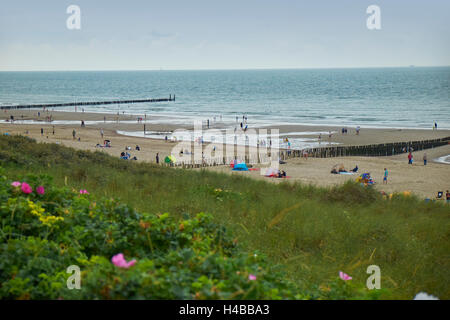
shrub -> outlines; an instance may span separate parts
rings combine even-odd
[[[23,192],[20,186],[13,186],[11,181],[1,178],[0,187],[1,246],[0,255],[0,297],[20,299],[86,299],[218,299],[222,298],[275,299],[300,297],[292,284],[284,281],[281,273],[271,271],[262,255],[247,254],[238,250],[226,229],[212,222],[211,215],[200,213],[192,217],[185,215],[182,219],[176,220],[166,213],[158,215],[142,214],[113,199],[96,199],[88,194],[66,188],[55,188],[48,176],[28,176],[19,183],[30,185],[33,191],[28,194]],[[68,276],[65,271],[69,265],[78,265],[82,271],[82,290],[68,290],[66,284]],[[138,260],[135,265],[127,269],[117,267],[111,261],[111,257],[120,252],[130,259]],[[41,195],[35,191],[37,187],[43,185],[45,192]],[[251,274],[257,280],[248,279]]]

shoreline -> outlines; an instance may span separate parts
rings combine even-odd
[[[124,109],[120,109],[119,113],[120,119],[125,118],[129,120],[135,120],[139,117],[148,116],[147,124],[164,124],[168,125],[174,121],[180,121],[182,124],[188,121],[192,122],[200,119],[205,122],[208,118],[212,121],[214,116],[219,119],[219,114],[196,115],[192,113],[175,112],[155,113],[133,112],[124,111]],[[37,112],[48,113],[55,115],[62,114],[70,115],[75,114],[84,115],[90,118],[93,117],[99,121],[103,120],[104,115],[113,118],[117,117],[117,111],[109,111],[105,110],[101,112],[97,110],[82,112],[83,107],[79,107],[77,111],[65,109],[54,110],[38,108],[16,109],[8,109],[0,110],[0,119],[7,119],[2,115],[9,114],[14,115],[18,121],[20,114],[34,114],[37,119]],[[359,125],[354,123],[342,123],[342,125],[322,123],[316,123],[296,121],[295,122],[283,121],[278,118],[267,120],[263,120],[255,116],[252,120],[252,125],[259,128],[272,127],[314,127],[336,129],[340,129],[346,127],[354,130]],[[369,124],[364,122],[358,124],[365,129],[394,130],[409,130],[434,131],[433,126],[401,126]],[[230,126],[236,124],[235,119],[236,115],[243,116],[236,113],[236,114],[223,116],[227,120],[221,123]],[[441,123],[438,127],[438,131],[450,131],[450,123],[446,123],[443,128]]]
[[[265,129],[269,130],[278,129],[282,138],[287,137],[291,140],[298,140],[298,146],[303,144],[307,147],[317,147],[338,144],[344,146],[351,146],[398,142],[403,142],[427,140],[450,137],[450,129],[441,129],[437,130],[414,128],[373,128],[361,126],[360,135],[355,135],[356,131],[354,127],[344,126],[305,124],[281,124],[275,123],[261,125],[249,122],[249,129]],[[79,127],[82,119],[88,127],[94,128],[113,129],[123,132],[142,132],[146,125],[146,131],[161,132],[172,132],[178,129],[185,130],[193,130],[194,124],[187,119],[182,117],[170,119],[166,117],[149,115],[139,123],[136,119],[141,115],[127,114],[99,113],[42,110],[40,118],[37,114],[40,110],[10,110],[0,115],[0,125],[12,125],[7,120],[13,115],[15,120],[14,125],[45,126],[68,126]],[[210,129],[225,131],[237,127],[237,134],[242,133],[237,123],[219,122],[211,123]],[[45,116],[52,115],[53,122],[45,122]],[[343,127],[349,128],[347,134],[340,133]],[[311,146],[304,142],[317,142]],[[202,129],[206,131],[206,120]],[[322,134],[319,142],[318,134]],[[25,122],[21,123],[22,115]],[[330,131],[332,135],[330,139],[329,135]]]

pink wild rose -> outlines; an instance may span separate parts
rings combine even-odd
[[[40,186],[36,188],[36,192],[40,195],[41,195],[45,194],[45,190],[43,186]]]
[[[21,185],[21,183],[17,181],[15,181],[10,184],[14,187],[20,187]]]
[[[80,192],[80,194],[89,194],[89,193],[86,189],[82,189],[78,192]]]
[[[21,189],[23,193],[28,194],[32,193],[33,190],[32,189],[30,185],[25,182],[24,181],[21,185]]]
[[[253,281],[257,279],[257,277],[255,275],[251,274],[250,274],[248,278],[249,280]]]
[[[134,259],[129,262],[126,261],[123,254],[122,253],[116,254],[118,255],[113,256],[111,260],[114,265],[121,268],[128,268],[132,266],[136,263],[136,260]]]
[[[352,280],[352,277],[341,271],[339,273],[339,277],[343,280],[345,281]]]

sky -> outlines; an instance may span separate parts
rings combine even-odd
[[[0,3],[0,71],[79,70],[151,70],[220,69],[299,68],[341,68],[415,66],[450,66],[450,1],[446,0],[228,0],[130,0],[126,1],[98,0],[13,0]],[[381,30],[369,30],[365,22],[370,15],[365,12],[369,5],[376,5],[380,8]],[[81,11],[81,30],[67,29],[66,22],[70,15],[66,12],[69,5],[78,5]]]

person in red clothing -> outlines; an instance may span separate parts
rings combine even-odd
[[[410,150],[408,157],[408,164],[411,164],[412,166],[413,160],[413,156]]]

